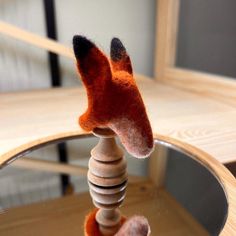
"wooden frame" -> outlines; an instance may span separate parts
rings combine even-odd
[[[216,99],[232,104],[231,101],[236,100],[236,82],[232,78],[187,69],[176,67],[176,60],[177,48],[179,13],[181,0],[157,0],[156,19],[156,44],[154,70],[154,77],[157,81],[171,85],[179,88],[197,93],[201,93],[205,95],[212,96]],[[156,158],[151,158],[149,165],[149,173],[150,177],[155,184],[160,187],[164,184],[165,168],[168,156],[166,150],[162,147],[159,151],[151,155],[156,155]],[[160,173],[157,180],[156,172]]]
[[[72,49],[61,44],[53,40],[46,38],[44,38],[33,33],[24,30],[20,28],[2,21],[0,21],[0,33],[5,35],[16,39],[32,45],[49,51],[74,60],[75,58],[73,54]]]
[[[220,99],[224,99],[225,101],[229,101],[236,98],[236,82],[231,78],[225,76],[221,76],[203,72],[180,68],[175,66],[175,62],[177,50],[176,48],[177,44],[178,28],[179,11],[181,0],[157,0],[156,35],[155,69],[154,73],[156,80],[187,90],[210,95]]]

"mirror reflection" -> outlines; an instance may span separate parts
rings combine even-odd
[[[130,178],[126,197],[121,209],[123,214],[129,217],[135,214],[143,215],[148,219],[153,235],[218,235],[223,227],[226,219],[228,206],[224,190],[213,173],[193,158],[171,145],[156,141],[156,152],[161,148],[167,148],[167,161],[164,188],[156,188],[148,179],[148,161],[138,160],[127,155]],[[88,192],[86,172],[90,151],[96,144],[99,139],[92,137],[87,137],[76,140],[67,141],[67,145],[70,147],[69,164],[82,166],[81,173],[69,173],[69,183],[65,194],[62,190],[61,173],[49,168],[42,170],[36,167],[23,166],[21,159],[14,162],[0,171],[0,202],[2,210],[0,225],[0,235],[25,235],[40,235],[50,233],[57,235],[63,231],[63,235],[83,235],[83,225],[86,214],[94,207]],[[58,162],[54,151],[55,145],[48,145],[25,155],[31,160]],[[157,158],[156,154],[151,158]]]

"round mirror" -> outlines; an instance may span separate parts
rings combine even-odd
[[[95,137],[90,136],[66,142],[69,147],[69,164],[74,167],[79,164],[80,168],[72,170],[69,179],[70,183],[66,195],[62,196],[60,168],[57,169],[43,166],[49,161],[57,162],[57,155],[55,151],[55,145],[50,144],[26,154],[26,159],[18,159],[0,171],[0,203],[2,210],[0,225],[0,235],[83,235],[83,229],[84,219],[93,206],[88,190],[86,172],[90,151],[98,141]],[[138,160],[127,155],[130,178],[127,190],[127,195],[121,208],[122,213],[128,217],[135,215],[144,215],[150,223],[152,235],[218,235],[223,227],[227,216],[228,204],[225,192],[217,177],[207,167],[203,165],[194,157],[174,146],[159,140],[155,140],[156,150],[151,158],[157,158],[156,154],[160,148],[167,148],[167,159],[165,167],[164,187],[158,188],[148,180],[148,160]],[[45,171],[39,170],[41,165]]]

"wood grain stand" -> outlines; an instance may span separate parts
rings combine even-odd
[[[108,129],[102,129],[96,128],[93,132],[95,136],[99,137],[100,139],[97,145],[91,152],[91,157],[89,161],[88,180],[89,185],[90,189],[90,194],[93,200],[94,205],[99,208],[99,209],[96,215],[96,220],[99,225],[100,232],[104,235],[114,235],[118,230],[120,226],[121,218],[121,214],[119,208],[124,199],[127,183],[127,175],[126,166],[127,166],[122,149],[116,144],[115,134],[112,130]]]

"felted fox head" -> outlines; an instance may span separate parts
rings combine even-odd
[[[94,43],[82,36],[74,36],[73,41],[74,52],[77,60],[77,67],[87,91],[88,103],[88,107],[86,111],[79,119],[79,123],[82,128],[87,131],[91,131],[95,128],[110,128],[117,134],[121,142],[129,153],[134,156],[140,158],[149,156],[153,149],[153,137],[151,128],[143,101],[136,84],[133,75],[131,62],[125,48],[119,39],[113,38],[111,42],[110,59],[108,59],[104,53],[96,47]]]

